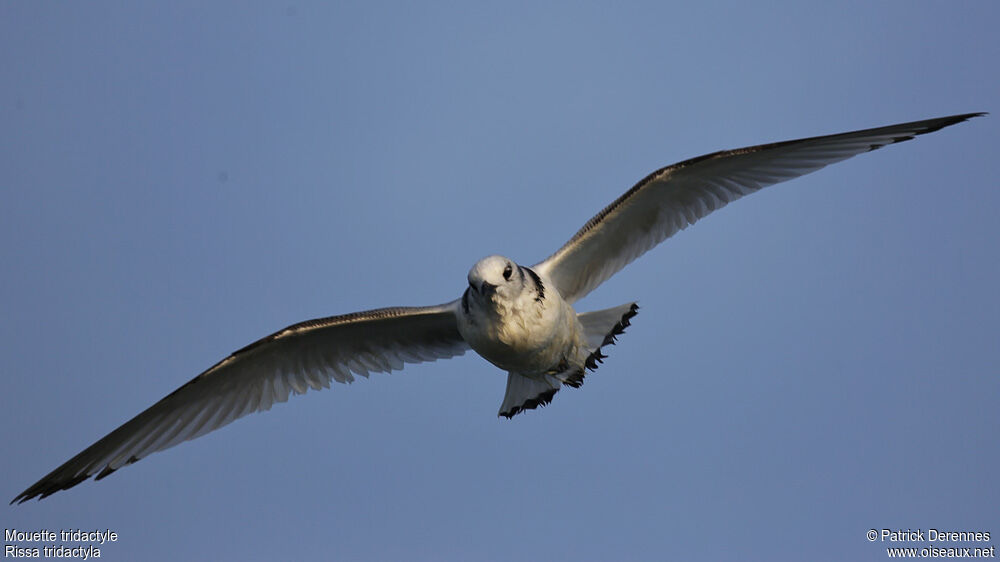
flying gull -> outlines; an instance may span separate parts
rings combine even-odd
[[[508,374],[506,391],[498,414],[507,418],[549,403],[563,386],[580,387],[588,371],[594,371],[606,356],[601,351],[623,332],[638,309],[634,302],[599,311],[577,313],[572,305],[635,259],[670,236],[729,203],[769,185],[789,180],[851,157],[970,119],[984,113],[969,113],[857,131],[716,152],[668,166],[651,173],[588,221],[570,240],[547,259],[528,267],[496,254],[479,260],[468,273],[468,287],[459,299],[435,306],[386,308],[306,321],[288,327],[234,352],[52,471],[12,500],[12,504],[66,490],[94,475],[98,480],[149,455],[213,431],[251,413],[267,410],[294,395],[355,380],[353,376],[402,369],[402,365],[452,357],[471,349]]]

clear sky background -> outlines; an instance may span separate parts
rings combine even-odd
[[[282,2],[5,2],[0,5],[0,370],[3,380],[1,476],[5,501],[97,439],[238,347],[296,321],[384,306],[437,304],[459,296],[472,263],[495,252],[529,265],[549,255],[597,211],[655,168],[710,151],[973,111],[996,113],[869,154],[742,199],[669,240],[578,303],[582,311],[639,300],[641,314],[582,390],[565,389],[550,406],[507,421],[496,417],[506,375],[473,354],[306,395],[43,501],[0,509],[4,529],[112,529],[121,537],[101,552],[109,560],[656,560],[885,560],[885,545],[865,539],[870,528],[989,531],[1000,544],[1000,295],[1000,157],[1000,4],[995,2],[717,3],[366,3],[362,6]]]

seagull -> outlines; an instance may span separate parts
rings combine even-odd
[[[573,305],[625,266],[672,235],[727,204],[764,187],[801,176],[856,155],[939,130],[986,113],[969,113],[849,132],[721,151],[686,160],[654,171],[590,219],[567,243],[546,259],[529,267],[495,254],[475,262],[467,276],[468,286],[460,298],[437,306],[384,308],[305,321],[289,326],[237,350],[76,455],[15,497],[11,503],[44,498],[95,476],[96,481],[151,454],[206,434],[249,414],[266,410],[294,395],[329,387],[331,382],[351,383],[354,377],[402,369],[405,363],[416,363],[458,356],[471,349],[507,374],[507,385],[498,415],[508,418],[549,403],[563,386],[578,388],[606,357],[601,350],[616,341],[639,310],[635,301],[599,311],[577,313]]]

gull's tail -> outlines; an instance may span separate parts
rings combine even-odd
[[[634,302],[607,309],[579,314],[578,318],[584,330],[584,335],[587,342],[587,355],[582,362],[582,366],[544,375],[540,378],[527,376],[513,372],[509,373],[505,396],[500,408],[499,415],[509,419],[518,413],[549,404],[563,384],[577,389],[582,385],[587,369],[594,371],[607,356],[602,353],[602,347],[616,343],[616,339],[630,324],[630,319],[637,314],[638,307]]]

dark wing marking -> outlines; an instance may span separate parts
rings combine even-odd
[[[536,292],[535,302],[543,302],[545,298],[545,289],[544,284],[541,279],[535,271],[529,268],[519,266],[523,278],[524,271],[527,271],[533,282]]]
[[[727,204],[764,187],[800,176],[863,153],[929,133],[983,114],[970,113],[833,135],[814,137],[717,152],[681,162],[653,172],[587,222],[562,248],[534,268],[554,281],[563,298],[571,303],[583,297],[632,261],[673,234]]]
[[[455,312],[458,300],[444,305],[414,308],[388,308],[312,320],[293,325],[240,349],[196,377],[57,468],[20,494],[10,503],[23,502],[38,496],[42,498],[71,487],[92,476],[99,479],[150,454],[198,437],[254,412],[269,410],[274,403],[287,401],[291,393],[301,394],[310,389],[328,388],[331,382],[352,383],[355,374],[367,377],[369,372],[386,372],[401,369],[404,364],[447,358],[464,353],[469,348],[458,332]]]

